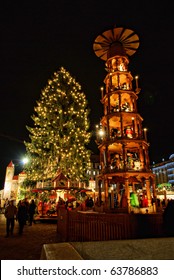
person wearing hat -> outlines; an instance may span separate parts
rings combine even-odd
[[[13,235],[14,225],[17,212],[17,207],[14,205],[13,200],[10,200],[9,204],[5,209],[6,225],[6,236],[4,237],[9,237],[9,233],[11,233],[11,235]]]

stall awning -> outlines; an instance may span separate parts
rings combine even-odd
[[[54,188],[52,187],[44,187],[42,188],[31,189],[33,190],[31,191],[36,193],[39,192],[41,193],[41,192],[54,190]]]

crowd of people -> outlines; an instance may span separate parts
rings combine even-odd
[[[20,200],[17,205],[14,205],[14,200],[10,200],[6,199],[4,206],[5,211],[4,212],[6,219],[6,233],[5,237],[9,237],[9,235],[13,235],[15,223],[15,221],[18,221],[19,227],[19,235],[22,235],[23,233],[24,226],[28,223],[29,226],[33,226],[32,225],[34,221],[34,216],[36,209],[36,205],[34,200],[33,199],[29,202],[27,198],[23,200]]]
[[[60,207],[65,207],[66,209],[71,211],[72,210],[80,210],[78,211],[83,210],[81,211],[86,210],[88,210],[93,208],[94,204],[92,197],[87,196],[83,201],[78,201],[75,199],[67,199],[66,201],[60,197],[59,198],[57,205],[57,210]]]
[[[14,200],[10,200],[6,199],[4,205],[4,213],[6,220],[6,233],[5,237],[10,237],[8,236],[13,235],[14,230],[15,222],[18,222],[18,234],[21,235],[23,234],[24,226],[27,225],[32,226],[33,223],[35,223],[34,216],[37,213],[39,213],[39,209],[42,213],[40,204],[35,202],[33,198],[31,199],[30,203],[26,197],[25,199],[21,200],[16,204]],[[82,210],[92,209],[94,205],[93,199],[91,197],[87,197],[82,203],[77,202],[76,200],[72,201],[66,200],[65,202],[61,197],[57,203],[57,207],[55,207],[55,212],[57,212],[58,207],[64,205],[66,209],[71,210],[75,209]],[[49,211],[52,211],[52,208],[50,208]],[[46,212],[48,215],[48,210]],[[43,207],[44,203],[42,203]]]
[[[33,226],[31,224],[35,223],[34,216],[37,212],[38,211],[38,207],[37,203],[32,199],[31,199],[30,203],[26,197],[24,200],[20,200],[17,205],[15,205],[14,200],[10,200],[6,199],[4,206],[4,214],[6,218],[6,233],[5,237],[10,237],[8,236],[13,235],[15,223],[17,220],[18,224],[18,232],[20,236],[21,234],[22,236],[25,225]],[[56,212],[57,212],[59,207],[64,207],[68,210],[92,210],[97,204],[97,199],[95,203],[94,202],[92,198],[87,196],[85,200],[79,202],[75,200],[65,200],[59,197],[59,199],[57,203]],[[174,234],[174,200],[170,200],[166,201],[165,208],[164,206],[162,207],[163,211],[163,217],[164,227],[169,235]],[[162,205],[162,203],[160,200],[160,205]],[[156,202],[159,203],[159,201]]]

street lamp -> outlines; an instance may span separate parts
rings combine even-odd
[[[105,131],[101,125],[100,123],[100,125],[96,125],[96,135],[98,144],[100,141],[101,143],[101,141],[105,135]]]
[[[98,133],[101,138],[105,135],[105,131],[101,128],[100,128]]]
[[[24,165],[28,163],[29,161],[30,160],[26,157],[25,156],[22,160],[22,162]]]

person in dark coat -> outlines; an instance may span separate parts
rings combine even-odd
[[[34,221],[34,216],[36,208],[36,203],[35,205],[34,199],[32,199],[29,205],[28,211],[29,215],[29,225],[32,226],[32,224]]]
[[[20,201],[18,205],[17,218],[19,225],[19,234],[21,235],[23,234],[23,230],[25,223],[26,225],[27,215],[27,209],[24,201]]]
[[[29,203],[28,198],[25,198],[24,201],[25,207],[26,205],[27,215],[26,222],[29,222]]]
[[[163,215],[164,227],[165,231],[168,236],[174,236],[174,200],[169,200],[167,205],[164,211]]]
[[[13,204],[13,200],[11,200],[9,204],[5,209],[6,225],[6,236],[4,237],[9,237],[9,232],[10,232],[12,236],[13,234],[13,233],[15,221],[16,216],[17,212],[17,207]]]
[[[91,208],[95,205],[94,204],[92,197],[88,197],[85,202],[86,203],[86,207]]]

